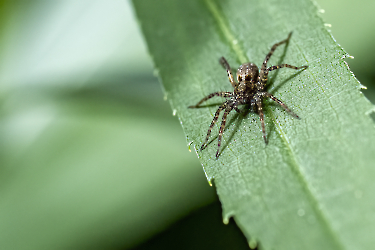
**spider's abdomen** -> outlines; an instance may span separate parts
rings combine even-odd
[[[259,69],[258,68],[255,64],[251,63],[245,63],[240,66],[237,71],[237,79],[239,83],[243,82],[247,82],[247,83],[251,81],[253,82],[257,82],[259,73]]]

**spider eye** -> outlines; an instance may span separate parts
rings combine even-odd
[[[250,75],[246,75],[245,78],[246,81],[250,81],[251,80],[251,76]]]
[[[238,78],[238,82],[241,82],[242,80],[242,78],[239,74]]]

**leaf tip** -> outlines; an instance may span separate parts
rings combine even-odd
[[[250,249],[253,249],[257,248],[258,243],[256,239],[255,238],[251,238],[249,242],[249,245]]]
[[[223,223],[227,225],[229,222],[230,218],[234,216],[234,211],[230,211],[224,214],[223,215]]]

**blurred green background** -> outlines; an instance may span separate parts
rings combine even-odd
[[[179,248],[186,249],[214,248],[219,249],[248,249],[246,241],[232,221],[227,227],[222,223],[220,207],[214,188],[209,186],[195,153],[189,151],[178,118],[174,116],[157,80],[153,75],[152,65],[129,2],[125,0],[0,1],[0,249],[84,249],[88,248],[137,249]],[[374,61],[375,20],[372,16],[375,9],[375,2],[371,0],[348,1],[319,0],[318,5],[325,10],[321,15],[334,37],[354,59],[347,60],[356,77],[369,88],[363,92],[374,104],[375,100],[375,72],[372,68]]]

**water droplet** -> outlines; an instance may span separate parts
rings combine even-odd
[[[236,40],[234,40],[231,42],[235,45],[238,44],[238,40],[234,39]]]
[[[325,10],[323,9],[319,9],[318,12],[321,13],[325,13]]]
[[[168,93],[165,93],[163,98],[165,102],[167,99]]]
[[[229,218],[225,217],[224,219],[223,217],[223,223],[227,225],[229,222]]]
[[[177,112],[177,110],[175,109],[173,109],[173,116],[175,116]]]
[[[190,153],[191,151],[191,144],[194,142],[192,141],[190,143],[189,141],[188,147]]]
[[[297,213],[298,215],[302,217],[303,215],[304,217],[305,213],[304,209],[299,209]]]
[[[332,25],[327,23],[323,24],[327,27],[332,27]]]

